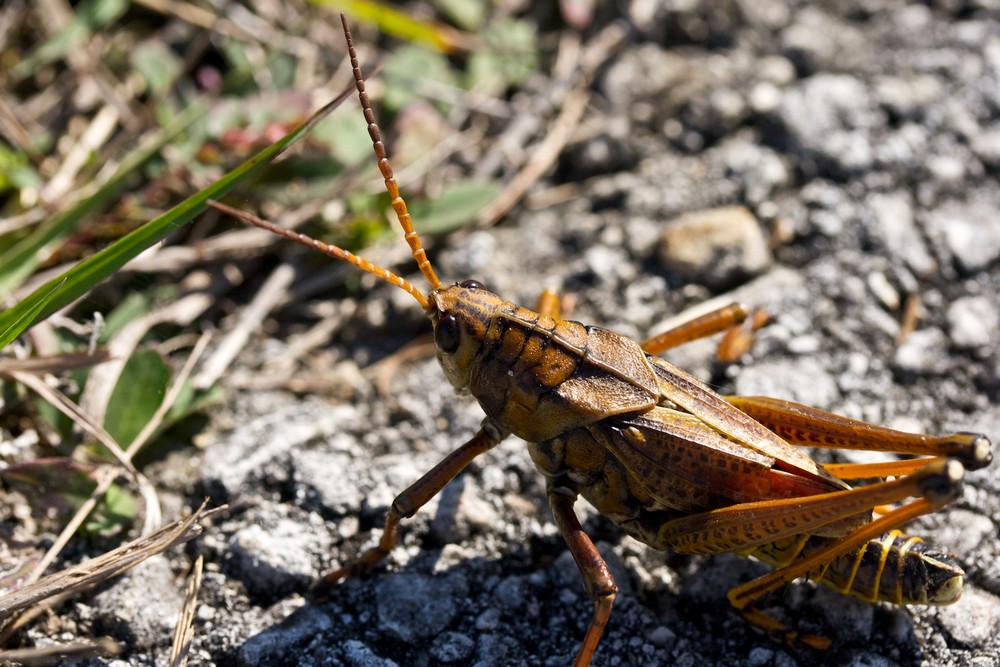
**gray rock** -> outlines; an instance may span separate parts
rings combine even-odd
[[[957,300],[949,306],[947,313],[950,339],[958,347],[964,349],[993,348],[989,351],[995,351],[1000,343],[997,333],[1000,328],[1000,315],[994,303],[985,297],[966,297]]]
[[[371,648],[362,642],[355,640],[349,640],[344,644],[343,651],[343,655],[346,662],[349,667],[397,667],[397,663],[389,659],[381,657]]]
[[[330,632],[333,626],[328,616],[322,613],[315,607],[308,605],[294,612],[282,622],[259,632],[242,643],[237,652],[239,664],[249,667],[265,667],[276,664],[285,664],[291,656],[301,653],[302,648],[314,637],[324,635]]]
[[[910,197],[901,191],[891,193],[875,193],[867,199],[867,209],[871,217],[865,216],[866,220],[870,220],[870,233],[878,238],[889,253],[899,256],[913,272],[919,276],[931,275],[937,268],[937,264],[928,250],[924,239],[915,223],[913,205]]]
[[[938,610],[938,618],[949,633],[963,645],[971,646],[983,644],[987,639],[1000,633],[1000,598],[984,591],[974,589],[965,591],[960,603]]]
[[[98,633],[128,640],[131,645],[145,650],[170,646],[172,633],[183,603],[183,582],[174,575],[166,558],[160,554],[147,560],[128,572],[108,588],[95,596],[93,600],[93,623]]]
[[[375,589],[379,628],[408,643],[437,636],[457,617],[459,600],[466,594],[466,583],[458,576],[431,577],[419,574],[399,573],[379,581]]]
[[[850,76],[837,74],[818,74],[788,89],[776,112],[791,141],[823,168],[831,169],[841,174],[857,173],[871,167],[874,160],[872,128],[883,124],[884,120],[872,101],[869,91],[861,80]]]
[[[471,656],[475,648],[475,642],[467,635],[457,632],[445,632],[434,639],[429,651],[430,655],[437,660],[446,664],[464,664]]]
[[[986,191],[972,194],[965,202],[949,201],[929,212],[926,219],[926,224],[933,239],[949,252],[949,258],[966,274],[982,269],[1000,257],[1000,225],[997,221],[995,199],[991,201]]]
[[[750,396],[760,395],[786,399],[826,409],[836,406],[840,399],[840,392],[832,375],[812,357],[803,357],[795,360],[775,361],[761,361],[744,368],[736,378],[735,387],[735,394]]]
[[[316,516],[311,523],[305,520],[296,512],[291,515],[285,506],[263,503],[253,511],[256,521],[237,530],[230,540],[230,550],[237,577],[244,582],[251,594],[271,599],[285,595],[297,588],[304,588],[315,576],[317,565],[313,555],[327,550],[330,544],[329,533],[322,521]]]
[[[899,369],[915,373],[935,373],[944,371],[945,350],[947,343],[944,335],[939,329],[924,329],[913,332],[899,347],[894,357],[894,363]]]

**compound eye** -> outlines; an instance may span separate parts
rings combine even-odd
[[[485,290],[484,284],[476,280],[466,280],[459,283],[459,286],[463,288]]]
[[[446,314],[439,321],[434,332],[434,337],[436,346],[442,353],[450,355],[456,352],[460,343],[460,327],[454,315]]]

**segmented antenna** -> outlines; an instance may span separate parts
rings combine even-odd
[[[346,16],[342,13],[341,18],[356,85],[375,153],[378,160],[378,166],[383,176],[386,188],[391,198],[391,205],[403,230],[412,254],[420,270],[433,288],[437,289],[442,286],[422,247],[418,236],[413,227],[411,217],[397,186],[365,87],[365,83],[354,46]]]
[[[412,225],[412,220],[396,183],[365,87],[365,83],[356,53],[346,17],[341,13],[342,22],[356,86],[380,170],[383,176],[386,188],[391,198],[391,205],[404,232],[405,238],[411,249],[411,253],[419,268],[433,289],[440,289],[442,285],[428,259],[417,234]],[[283,228],[253,215],[213,200],[208,200],[207,204],[218,210],[243,221],[351,264],[397,286],[412,295],[426,311],[429,307],[428,298],[410,282],[396,274],[335,245],[325,243],[301,233]]]
[[[361,269],[397,286],[411,294],[426,311],[429,306],[427,298],[412,284],[402,277],[344,249],[315,239],[304,234],[278,226],[251,214],[234,208],[214,200],[208,200],[207,204],[220,211],[245,222],[261,228],[290,240],[319,251],[330,256],[350,263]]]

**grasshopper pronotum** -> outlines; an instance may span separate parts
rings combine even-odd
[[[985,467],[992,459],[990,440],[972,432],[933,437],[902,433],[778,399],[718,395],[700,381],[656,356],[664,350],[726,329],[746,319],[748,310],[737,303],[638,343],[610,331],[559,318],[558,300],[545,293],[534,311],[508,303],[473,279],[446,286],[439,280],[416,234],[386,155],[345,18],[344,27],[355,80],[381,173],[412,255],[432,289],[425,295],[406,279],[346,251],[220,205],[216,206],[246,221],[350,263],[410,293],[431,319],[438,359],[450,384],[475,396],[486,415],[479,432],[395,498],[378,545],[315,583],[314,593],[325,596],[339,580],[364,572],[381,562],[396,544],[401,520],[413,515],[474,459],[514,433],[528,442],[531,459],[546,479],[548,500],[558,527],[576,561],[593,605],[593,617],[574,664],[590,664],[618,591],[610,571],[574,513],[573,504],[580,495],[631,536],[655,548],[695,554],[736,553],[761,559],[777,569],[729,591],[729,602],[752,624],[788,644],[824,648],[830,640],[798,632],[752,606],[762,595],[805,575],[855,597],[898,604],[949,604],[960,597],[964,574],[950,557],[897,530],[906,522],[955,500],[965,470]],[[797,448],[801,446],[887,451],[924,456],[890,463],[819,465]],[[879,482],[853,489],[847,480],[878,478]],[[873,517],[874,508],[904,502]]]

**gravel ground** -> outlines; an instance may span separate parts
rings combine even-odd
[[[531,305],[543,287],[555,287],[575,301],[572,317],[641,338],[678,313],[714,297],[742,299],[775,315],[742,363],[724,368],[713,362],[713,343],[698,341],[666,356],[726,392],[788,398],[880,424],[933,433],[967,430],[1000,435],[1000,186],[1000,7],[995,0],[917,4],[894,1],[665,3],[635,0],[600,10],[598,25],[629,19],[629,39],[598,72],[583,129],[527,202],[492,229],[459,233],[431,247],[431,258],[446,281],[474,277],[512,301]],[[175,576],[199,552],[208,559],[191,665],[566,665],[572,660],[592,611],[544,501],[544,486],[522,442],[512,438],[477,462],[404,527],[401,547],[369,578],[345,581],[331,601],[314,605],[302,597],[311,580],[374,543],[392,497],[471,435],[483,416],[471,399],[454,396],[433,359],[422,355],[392,368],[380,362],[430,329],[409,295],[377,285],[359,298],[324,295],[323,305],[344,318],[330,345],[327,396],[239,391],[215,418],[214,441],[198,459],[181,453],[160,467],[160,481],[189,505],[206,495],[233,508],[185,553],[152,563],[71,609],[68,618],[82,628],[129,639],[128,658],[87,664],[162,664],[180,594]],[[753,631],[727,607],[726,590],[768,570],[738,556],[687,557],[653,551],[626,537],[581,502],[576,506],[622,589],[594,664],[601,665],[1000,665],[1000,544],[1000,465],[970,474],[961,499],[945,510],[916,522],[909,530],[954,553],[968,574],[965,597],[953,607],[904,609],[858,602],[802,582],[769,596],[764,608],[803,629],[835,639],[834,649],[821,656],[791,652]],[[244,360],[251,374],[288,342],[262,339]],[[921,302],[916,330],[901,336],[907,302]],[[377,387],[390,377],[389,396]]]

